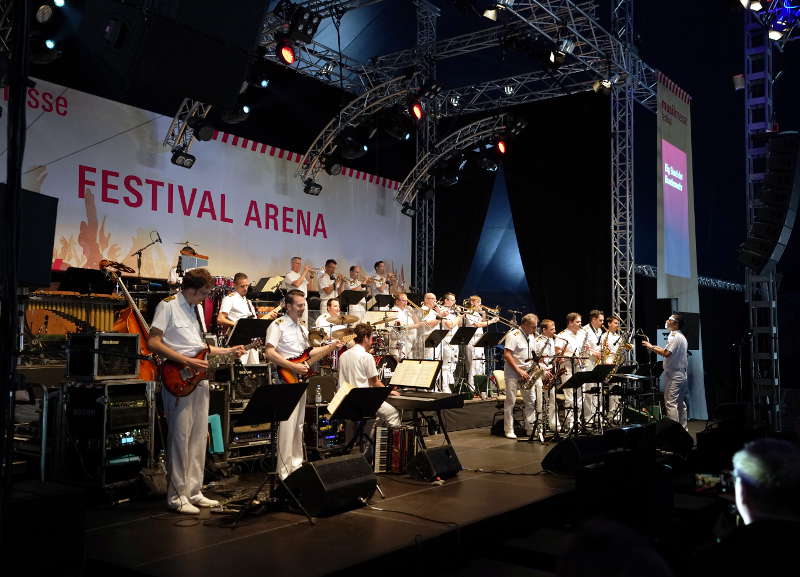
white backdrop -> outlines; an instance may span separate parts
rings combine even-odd
[[[392,200],[398,183],[349,169],[339,178],[321,174],[322,194],[317,197],[305,195],[294,173],[301,155],[217,132],[213,141],[194,143],[191,152],[198,160],[191,170],[170,164],[170,152],[161,145],[171,118],[38,80],[35,88],[28,91],[27,108],[28,135],[24,163],[24,188],[60,198],[53,256],[55,269],[76,266],[94,268],[102,257],[136,266],[132,252],[151,242],[152,231],[158,231],[163,241],[144,252],[142,275],[165,278],[185,240],[197,243],[196,252],[208,256],[211,274],[229,277],[241,270],[253,279],[285,273],[291,256],[300,256],[317,268],[329,257],[338,260],[340,272],[357,263],[369,274],[375,260],[385,260],[389,269],[410,278],[411,222]],[[0,174],[5,181],[6,115],[0,123],[3,141]]]

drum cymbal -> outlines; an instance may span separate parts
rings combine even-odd
[[[314,347],[321,346],[326,340],[326,336],[325,332],[321,329],[313,329],[309,331],[308,340],[309,338],[309,344]]]
[[[332,333],[332,338],[338,340],[342,340],[354,334],[352,330],[348,329],[340,329]],[[341,323],[336,323],[339,324]]]
[[[377,326],[382,324],[386,324],[395,321],[397,317],[393,315],[387,315],[385,319],[371,323],[373,327],[374,326]]]
[[[342,315],[337,317],[329,317],[328,322],[332,325],[346,325],[357,322],[359,318],[353,315]]]

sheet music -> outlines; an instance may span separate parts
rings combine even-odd
[[[390,381],[391,385],[422,388],[430,388],[437,375],[441,361],[423,360],[403,360],[397,367],[394,372]]]
[[[328,404],[327,410],[329,414],[334,414],[338,408],[338,407],[350,391],[351,390],[358,387],[345,382],[340,385],[338,390],[332,399]]]

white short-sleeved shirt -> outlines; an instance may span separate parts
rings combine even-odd
[[[308,294],[307,287],[308,283],[305,277],[303,281],[300,285],[295,287],[291,284],[300,278],[301,274],[293,271],[288,271],[284,277],[283,284],[283,288],[288,291],[296,289],[302,291],[307,298]]]
[[[374,357],[368,352],[364,348],[361,344],[356,344],[350,349],[343,353],[339,358],[339,385],[345,382],[358,387],[368,387],[370,378],[378,376],[378,372]]]
[[[514,329],[505,339],[504,344],[505,350],[508,350],[521,368],[525,369],[531,367],[533,355],[535,334],[525,334],[521,329]],[[504,369],[505,374],[514,378],[518,377],[510,363],[507,363]]]
[[[270,324],[267,330],[267,335],[266,344],[274,347],[278,353],[285,358],[292,358],[301,354],[308,347],[308,331],[302,323],[302,320],[298,323],[294,321],[287,315],[277,319]]]
[[[387,282],[386,277],[380,276],[376,274],[373,278],[373,282],[371,282],[369,288],[371,296],[380,295],[390,295],[390,288]],[[385,288],[382,290],[377,287],[385,284]]]
[[[220,312],[228,314],[228,319],[234,322],[241,318],[256,317],[256,313],[250,301],[239,293],[234,291],[223,298],[220,307]]]
[[[480,312],[471,312],[465,314],[466,326],[474,326],[480,322],[484,322],[484,318]],[[476,343],[483,334],[483,327],[478,327],[474,335],[470,341],[469,345],[472,346]]]
[[[336,281],[331,279],[330,275],[323,272],[318,276],[318,283],[320,298],[320,311],[326,311],[328,299],[335,298],[339,296],[336,287]],[[333,287],[330,293],[326,293],[321,289],[330,287]]]
[[[158,305],[151,326],[159,330],[163,333],[162,339],[167,346],[179,354],[189,357],[194,357],[207,347],[203,335],[205,328],[202,311],[200,305],[194,306],[190,305],[181,293],[163,299]],[[197,314],[201,318],[198,322]]]
[[[601,345],[603,333],[603,329],[600,327],[595,330],[591,325],[588,325],[582,329],[586,332],[586,348],[591,358],[586,361],[588,368],[593,368],[597,362],[593,354],[601,352]]]
[[[426,306],[421,307],[423,312],[423,316],[422,320],[426,322],[437,320],[437,315],[436,310],[430,309]],[[422,326],[419,331],[421,338],[424,341],[432,332],[438,328],[438,323],[432,327],[428,327],[427,325]]]
[[[668,374],[685,373],[688,369],[688,342],[682,332],[678,331],[671,331],[665,347],[671,354],[663,359],[663,366],[664,372]]]
[[[457,321],[458,316],[455,312],[451,312],[443,319],[453,324],[453,325],[449,330],[448,334],[445,336],[444,340],[448,345],[452,338],[460,327],[458,326]]]

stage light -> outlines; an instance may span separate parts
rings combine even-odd
[[[450,97],[449,101],[451,105],[455,108],[459,107],[461,98],[460,99],[460,95],[456,94],[455,94]]]
[[[313,196],[319,196],[322,190],[322,186],[309,178],[304,183],[304,193]]]
[[[197,116],[189,119],[187,122],[188,127],[192,129],[194,138],[200,141],[208,141],[213,138],[214,130],[213,123],[207,119],[202,117]]]
[[[495,8],[489,8],[491,9],[486,9],[484,10],[482,15],[486,18],[496,22],[498,18],[498,10]]]
[[[178,148],[173,150],[171,160],[173,164],[189,169],[194,165],[196,161],[196,157],[183,150]]]
[[[54,40],[50,39],[46,39],[44,43],[46,48],[49,50],[53,50],[56,48],[56,44]]]
[[[413,217],[415,214],[415,209],[411,203],[410,202],[406,202],[402,204],[401,213],[402,214],[406,216]]]
[[[409,113],[415,120],[419,121],[423,118],[425,113],[423,105],[421,101],[417,100],[413,100],[409,106]]]
[[[566,53],[560,50],[550,50],[548,57],[548,67],[554,70],[559,68],[564,62],[566,58]]]
[[[235,106],[223,109],[220,115],[220,119],[227,124],[237,124],[246,120],[250,112],[250,106],[240,104]]]
[[[35,20],[40,24],[45,24],[49,23],[52,19],[55,13],[54,9],[52,4],[48,3],[43,3],[38,6],[35,12]]]
[[[592,88],[595,93],[599,93],[605,95],[609,95],[611,92],[612,82],[606,78],[601,80],[595,80],[593,83]]]
[[[59,8],[63,8],[65,5],[65,0],[54,0],[54,5]]]
[[[763,8],[762,2],[757,0],[740,0],[741,5],[746,9],[753,10],[751,11],[757,12],[761,11]]]
[[[451,187],[457,184],[460,180],[461,173],[466,163],[466,159],[460,155],[448,160],[436,170],[435,179],[436,185],[443,188]]]
[[[776,41],[780,40],[783,37],[784,33],[783,31],[775,28],[771,28],[768,33],[768,36],[771,40]]]
[[[367,153],[369,149],[366,141],[370,135],[360,134],[360,131],[353,127],[346,127],[337,138],[337,149],[341,157],[346,160],[354,160],[362,157]]]
[[[485,150],[479,154],[478,159],[478,166],[483,170],[490,172],[496,172],[498,168],[498,164],[492,150]]]
[[[402,141],[409,141],[412,137],[414,129],[412,121],[402,108],[394,108],[386,111],[380,119],[380,123],[385,132],[394,139]]]
[[[287,36],[282,36],[276,39],[276,55],[280,61],[286,65],[292,65],[296,60],[296,53],[294,44]]]
[[[505,154],[507,150],[507,147],[506,143],[503,139],[499,139],[496,144],[496,150],[501,154]]]
[[[515,87],[511,85],[505,85],[503,88],[505,95],[509,96],[513,95],[515,91]]]
[[[323,167],[326,172],[327,173],[332,176],[339,176],[342,172],[343,168],[341,163],[335,155],[330,155],[323,158]]]
[[[559,51],[566,55],[567,54],[572,54],[577,44],[573,40],[566,38],[561,40],[559,47]]]

